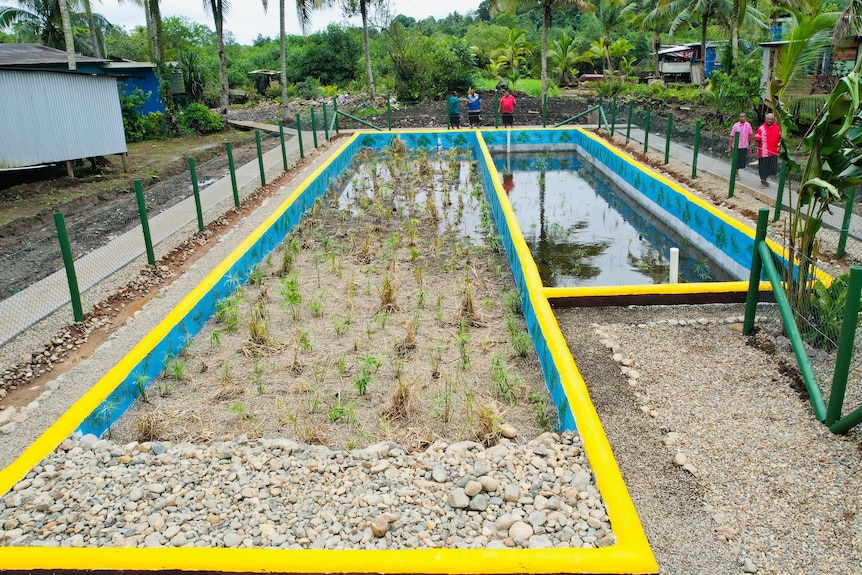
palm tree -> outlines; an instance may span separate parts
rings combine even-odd
[[[547,70],[548,32],[551,26],[553,13],[555,9],[576,8],[590,12],[594,8],[584,0],[488,0],[489,8],[494,9],[501,8],[506,11],[513,12],[519,7],[532,7],[539,5],[542,9],[542,35],[541,58],[541,74],[542,98],[547,92],[548,87]]]
[[[364,51],[366,75],[369,88],[372,100],[376,99],[376,91],[372,72],[370,52],[370,45],[368,27],[368,18],[370,6],[375,2],[379,4],[384,0],[315,0],[315,8],[324,5],[330,6],[337,4],[341,6],[343,13],[347,16],[352,16],[359,13],[362,21]]]
[[[69,11],[69,7],[66,0],[58,0],[58,4],[63,28],[69,70],[76,70],[76,59],[74,43],[74,38]]]
[[[147,33],[148,50],[150,58],[152,62],[161,62],[163,50],[163,32],[162,21],[159,4],[160,0],[118,0],[119,4],[127,1],[140,7],[144,10]]]
[[[609,49],[611,45],[610,35],[611,31],[617,29],[621,26],[626,24],[631,18],[632,9],[637,6],[634,4],[624,4],[622,0],[600,0],[596,5],[592,16],[598,21],[602,28],[603,32],[603,43],[605,50],[607,69],[612,73],[614,71]]]
[[[220,109],[220,113],[223,123],[227,123],[227,114],[229,103],[229,89],[227,73],[227,64],[224,43],[224,31],[223,26],[225,17],[231,8],[228,0],[203,0],[204,9],[213,16],[217,41],[219,61],[219,73],[220,95],[219,103]]]
[[[573,39],[564,33],[559,39],[553,42],[553,46],[548,52],[548,57],[553,63],[553,70],[557,75],[557,85],[562,86],[571,84],[573,74],[579,73],[575,68],[579,56]]]
[[[14,32],[17,41],[31,42],[35,41],[46,46],[60,49],[64,48],[64,41],[58,3],[54,0],[31,0],[27,2],[19,2],[20,7],[6,6],[0,7],[0,29],[9,29]]]
[[[509,28],[506,39],[495,47],[496,61],[502,65],[505,70],[520,69],[522,61],[532,54],[531,46],[526,37],[526,31],[521,29]]]
[[[659,52],[661,48],[661,34],[666,32],[669,28],[671,20],[669,13],[657,0],[650,0],[639,8],[635,10],[635,15],[634,24],[642,30],[652,33],[653,64],[656,75],[659,73]]]
[[[699,22],[701,34],[700,61],[704,65],[706,56],[707,28],[710,22],[714,20],[719,22],[730,28],[734,28],[733,22],[756,25],[764,27],[763,14],[743,0],[659,0],[658,8],[670,15],[672,20],[668,31],[672,36],[681,25]],[[742,16],[734,16],[734,3],[739,4],[738,13]]]
[[[286,40],[285,17],[285,0],[279,0],[280,46],[280,76],[282,107],[282,118],[284,122],[288,121],[289,110],[287,92],[286,57]],[[310,1],[306,0],[296,0],[297,18],[304,35],[310,22]],[[268,8],[268,0],[261,0],[265,12]]]
[[[846,39],[858,36],[862,36],[862,0],[851,0],[845,9],[841,14],[838,22],[834,29],[833,36],[833,43],[838,46]]]
[[[91,0],[81,0],[85,13],[90,33],[93,57],[102,58],[101,49],[101,43],[99,39],[99,35],[94,20],[94,16],[91,7]]]

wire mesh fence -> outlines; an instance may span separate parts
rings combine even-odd
[[[839,345],[842,329],[854,329],[855,325],[845,324],[845,314],[849,283],[848,276],[842,275],[830,282],[817,280],[784,282],[781,291],[786,297],[792,311],[792,321],[796,324],[803,343],[802,353],[807,357],[825,402],[829,403],[835,382],[843,378],[842,369],[836,369],[840,352]],[[791,345],[788,330],[779,308],[778,299],[774,292],[761,295],[756,314],[758,330],[757,338],[771,343],[760,347],[778,355],[778,368],[790,377],[795,389],[803,396],[807,397],[799,370],[799,361]],[[862,330],[856,329],[851,349],[844,350],[849,353],[849,368],[846,374],[847,385],[843,403],[845,415],[862,405]],[[811,261],[801,257],[802,264],[796,267],[795,277],[805,276],[804,270],[812,270]],[[858,321],[859,307],[852,311]],[[782,273],[782,267],[776,259],[778,270]]]
[[[55,225],[47,222],[28,246],[0,257],[0,265],[5,270],[0,279],[0,346],[49,314],[69,303],[70,293]],[[67,220],[66,225],[82,301],[86,310],[98,302],[104,294],[89,294],[91,289],[144,253],[145,247],[138,208],[134,194],[129,194],[111,201],[105,207],[94,210],[82,210]],[[189,224],[197,219],[190,173],[186,172],[147,187],[144,194],[153,241],[162,255],[196,232]],[[207,187],[228,174],[227,159],[221,156],[198,165],[197,172],[205,224],[217,218],[232,206],[234,200],[222,198],[207,192]],[[278,133],[263,136],[262,149],[270,150],[280,144]],[[237,164],[256,161],[256,151],[236,153]],[[260,182],[252,178],[253,185],[243,186],[241,198],[256,190]]]

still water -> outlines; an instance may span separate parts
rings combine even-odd
[[[680,282],[731,281],[735,279],[688,242],[656,220],[588,162],[573,152],[546,154],[532,152],[494,156],[495,164],[544,284],[549,287],[638,285],[668,283],[670,247],[680,248]]]

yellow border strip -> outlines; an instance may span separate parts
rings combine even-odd
[[[503,210],[514,246],[524,274],[530,300],[554,361],[560,374],[561,384],[568,399],[591,466],[597,477],[597,485],[606,504],[617,544],[613,546],[620,554],[614,567],[620,572],[631,573],[657,573],[658,567],[596,411],[593,405],[584,381],[571,355],[549,303],[546,298],[538,270],[527,245],[508,198],[500,183],[500,179],[484,139],[479,138],[479,144],[494,182],[495,192]]]
[[[298,572],[315,573],[338,572],[425,573],[656,573],[658,568],[584,383],[573,361],[548,303],[543,295],[537,271],[497,178],[494,190],[502,200],[507,219],[516,226],[514,238],[528,278],[530,297],[556,363],[560,370],[565,391],[573,408],[591,465],[598,478],[598,487],[607,505],[617,544],[599,549],[489,550],[485,549],[359,550],[325,551],[306,550],[165,548],[143,549],[10,547],[3,550],[2,570],[64,569],[81,570],[183,570],[233,572]],[[109,372],[15,461],[0,472],[0,493],[5,493],[77,427],[200,300],[338,154],[364,132],[356,132],[333,157],[306,179],[275,212],[236,248]],[[487,161],[489,154],[482,138],[477,138]],[[489,167],[493,176],[496,172],[491,161]]]
[[[712,282],[694,283],[605,286],[544,287],[543,292],[548,299],[564,298],[614,296],[665,295],[707,294],[730,293],[747,293],[748,281],[734,281],[732,282]],[[771,283],[763,280],[759,285],[759,291],[771,291]]]

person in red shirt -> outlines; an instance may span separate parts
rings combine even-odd
[[[498,107],[502,117],[504,127],[513,127],[514,113],[514,109],[516,101],[509,89],[501,99]]]
[[[779,145],[781,137],[780,127],[775,122],[775,118],[773,113],[768,113],[765,118],[765,122],[759,127],[755,133],[755,140],[758,152],[758,170],[761,181],[761,187],[764,188],[768,187],[767,178],[771,175],[778,173],[778,161]]]

